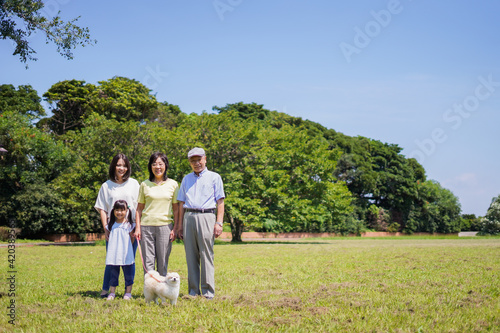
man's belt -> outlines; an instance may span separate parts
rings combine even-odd
[[[198,209],[186,208],[184,209],[186,212],[203,213],[210,213],[215,214],[216,209],[215,208],[207,209]]]

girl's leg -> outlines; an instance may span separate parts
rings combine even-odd
[[[132,265],[127,265],[121,266],[123,271],[126,289],[128,286],[132,286],[134,284],[135,272],[134,265],[130,264]]]
[[[110,292],[107,298],[107,300],[113,300],[115,297],[115,292],[116,288],[118,285],[118,281],[120,269],[120,266],[108,265],[110,268]]]
[[[126,266],[122,266],[122,269],[124,274],[125,286],[126,284],[124,299],[127,300],[133,299],[131,293],[135,275],[135,265],[124,265]]]
[[[107,297],[107,299],[108,301],[113,300],[114,300],[115,296],[115,291],[116,287],[114,287],[110,286],[110,291]]]
[[[110,266],[108,265],[106,265],[104,273],[103,284],[101,294],[101,296],[106,296],[110,287]]]
[[[110,270],[110,290],[111,292],[111,288],[116,288],[119,284],[119,280],[120,266],[112,265],[108,265]]]

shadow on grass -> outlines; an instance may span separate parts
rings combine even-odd
[[[105,301],[106,297],[101,297],[100,292],[101,291],[90,290],[86,290],[88,291],[68,292],[66,294],[67,296],[72,297],[79,296],[83,298],[89,298],[99,300],[103,299]],[[192,299],[192,297],[187,294],[180,292],[178,298],[181,299]],[[143,291],[140,291],[140,295],[136,295],[135,294],[134,299],[139,299],[144,298],[142,292]],[[118,287],[116,291],[118,295],[121,295],[125,293],[124,290],[118,290]],[[0,296],[1,298],[2,294],[0,291]]]
[[[80,296],[84,298],[91,298],[98,299],[102,299],[100,295],[100,291],[90,290],[85,291],[71,292],[66,293],[66,295],[74,297],[75,296]]]
[[[41,246],[95,246],[97,245],[96,242],[64,242],[56,243],[52,242],[50,243],[41,243],[36,245]]]
[[[274,244],[313,244],[320,245],[329,244],[328,242],[320,241],[289,241],[281,240],[277,241],[273,240],[250,240],[239,242],[233,242],[229,240],[227,241],[219,240],[215,240],[214,246],[215,245],[242,245],[267,244],[265,245]]]

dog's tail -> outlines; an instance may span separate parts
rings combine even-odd
[[[157,281],[157,282],[161,282],[159,278],[160,278],[160,274],[157,271],[151,270],[145,274],[144,279],[145,280],[150,277]]]

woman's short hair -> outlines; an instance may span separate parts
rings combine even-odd
[[[161,158],[165,165],[165,171],[163,175],[163,180],[167,180],[167,173],[169,166],[169,162],[167,157],[164,153],[158,152],[156,152],[151,155],[148,165],[149,176],[149,180],[154,182],[155,176],[152,170],[152,166],[158,158]]]
[[[122,159],[124,162],[127,169],[127,170],[123,177],[123,181],[127,181],[131,174],[131,166],[129,161],[125,154],[119,153],[118,154],[114,156],[110,165],[109,170],[109,179],[113,181],[116,181],[116,167],[119,160]]]

